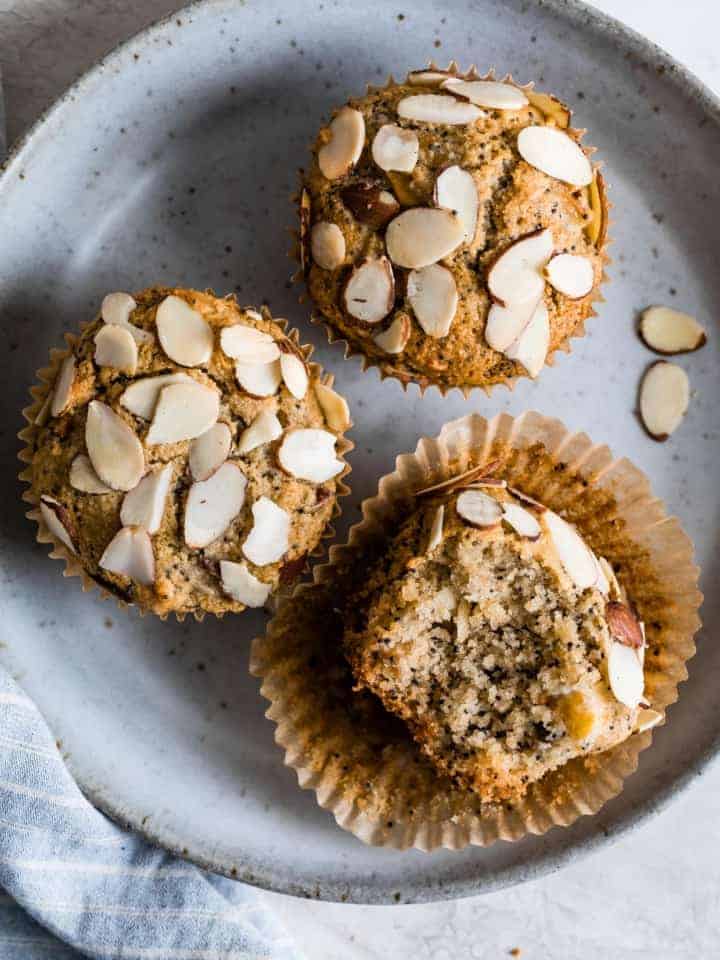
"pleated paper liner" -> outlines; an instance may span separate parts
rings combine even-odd
[[[652,732],[637,733],[605,753],[574,760],[532,785],[523,800],[510,804],[487,804],[434,771],[400,721],[389,715],[371,693],[353,691],[353,678],[341,651],[341,599],[386,546],[388,539],[414,508],[414,492],[493,460],[501,461],[496,474],[574,522],[597,554],[609,559],[646,625],[645,693],[652,707],[662,713],[678,698],[678,684],[687,677],[686,662],[693,654],[701,597],[691,541],[652,492],[647,478],[626,459],[614,459],[607,446],[594,444],[585,433],[570,433],[560,422],[530,411],[514,419],[503,413],[488,421],[475,414],[447,424],[438,437],[421,439],[414,453],[398,456],[395,471],[380,480],[377,495],[362,504],[362,521],[351,528],[346,544],[331,547],[329,562],[313,569],[314,583],[299,585],[280,606],[264,637],[254,640],[250,670],[262,680],[261,693],[271,702],[266,715],[276,723],[275,738],[303,788],[314,790],[319,804],[333,814],[338,824],[367,843],[401,849],[459,848],[542,834],[554,826],[570,826],[579,816],[595,813],[622,789],[623,781],[636,769],[640,752],[651,744]]]
[[[62,362],[73,350],[79,339],[77,335],[66,333],[64,337],[67,344],[66,349],[53,348],[50,353],[50,364],[36,372],[37,384],[30,388],[32,403],[21,412],[28,424],[17,435],[24,444],[17,457],[26,465],[19,474],[19,479],[29,487],[22,494],[23,500],[32,507],[25,515],[37,524],[36,540],[42,544],[51,544],[50,557],[64,562],[63,577],[79,577],[83,592],[98,590],[102,599],[113,599],[121,610],[136,606],[88,575],[76,556],[49,531],[39,508],[39,500],[32,491],[32,464],[38,432],[47,420],[51,395]],[[335,538],[335,529],[332,522],[342,514],[339,498],[350,494],[350,488],[344,480],[352,470],[345,457],[354,447],[354,443],[341,434],[336,445],[337,456],[345,466],[337,479],[336,498],[331,516],[320,541],[305,559],[304,563],[292,572],[300,580],[310,569],[310,561],[323,557],[331,540]],[[309,360],[315,348],[308,344],[300,344],[299,330],[292,328],[288,329],[288,320],[271,317],[268,312],[266,317],[281,326],[293,349],[302,356],[307,363],[311,379],[317,376],[323,384],[332,387],[335,376],[325,372],[320,364]],[[205,611],[196,611],[192,614],[198,622],[204,619]],[[80,324],[81,332],[95,321],[97,317]],[[186,613],[175,613],[176,619],[181,622],[185,619]],[[138,611],[142,617],[149,612],[138,605]],[[167,620],[168,614],[158,615],[163,620]],[[270,595],[268,606],[272,602],[274,594]],[[215,296],[213,291],[207,290],[210,295]],[[221,618],[224,614],[214,614]]]
[[[299,229],[292,231],[293,241],[291,256],[300,266],[291,276],[292,282],[305,285],[298,302],[313,304],[310,316],[311,322],[324,328],[329,343],[338,342],[344,346],[344,359],[354,356],[360,357],[362,371],[377,367],[381,380],[397,379],[405,392],[411,383],[418,385],[421,397],[428,388],[435,386],[443,397],[456,388],[467,398],[476,385],[445,384],[427,375],[412,371],[393,361],[392,355],[370,357],[358,342],[348,339],[314,306],[306,281],[311,260],[309,236],[311,225],[310,196],[304,185],[304,172],[299,170],[299,190],[291,196],[292,203],[297,206]],[[594,216],[586,228],[589,237],[595,245],[602,262],[602,274],[591,300],[588,316],[580,321],[569,335],[547,354],[545,365],[553,367],[557,352],[572,353],[572,340],[584,338],[586,321],[598,315],[594,305],[605,301],[600,288],[610,280],[605,270],[611,261],[606,250],[612,241],[609,236],[611,204],[608,199],[606,186],[601,170],[603,164],[593,164],[594,179],[590,186],[584,189]],[[572,110],[553,95],[534,90],[534,82],[516,85],[525,92],[538,116],[582,139],[587,130],[571,126]],[[454,60],[444,69],[431,60],[426,71],[438,71],[467,80],[496,80],[494,68],[481,76],[474,65],[463,73]],[[519,372],[513,376],[489,385],[478,385],[488,396],[495,387],[503,386],[512,391],[518,381],[527,377],[527,373]],[[367,84],[367,94],[395,85],[394,77],[390,74],[384,86]],[[504,82],[516,83],[508,73],[500,79]],[[585,147],[590,156],[597,151],[595,147]]]

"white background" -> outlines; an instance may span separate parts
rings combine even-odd
[[[520,947],[522,960],[609,960],[710,958],[720,956],[720,764],[715,764],[666,811],[631,835],[553,876],[481,898],[422,906],[366,907],[313,903],[265,894],[311,960],[358,960],[408,958],[417,960],[490,960],[509,956],[511,948]],[[180,4],[166,0],[0,0],[0,55],[5,81],[8,134],[14,139],[73,78],[116,42]],[[595,6],[633,26],[682,61],[716,91],[720,93],[720,2],[713,0],[604,0]]]

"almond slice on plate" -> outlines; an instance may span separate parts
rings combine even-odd
[[[127,328],[121,325],[105,325],[99,330],[94,339],[95,345],[94,362],[101,367],[111,367],[131,376],[136,373],[138,358],[138,350],[137,343],[132,334]]]
[[[511,84],[497,81],[483,80],[468,81],[457,78],[448,78],[441,84],[442,88],[455,95],[463,98],[481,107],[502,110],[519,110],[528,105],[528,98],[521,89]]]
[[[232,438],[230,429],[226,423],[221,421],[216,423],[205,432],[191,441],[190,445],[188,462],[191,474],[194,480],[199,481],[207,480],[226,460],[229,454]]]
[[[402,314],[396,317],[388,328],[388,329],[374,336],[373,339],[376,345],[385,352],[389,354],[399,354],[404,350],[410,337],[411,330],[409,316]]]
[[[260,580],[252,574],[245,563],[222,560],[220,564],[220,575],[223,589],[234,600],[250,608],[258,608],[263,606],[271,592],[271,585]]]
[[[353,269],[352,273],[344,289],[343,296],[345,308],[350,315],[367,323],[374,324],[380,322],[391,310],[394,302],[395,286],[393,271],[389,260],[384,256],[377,259],[368,259]]]
[[[440,340],[448,334],[457,309],[458,301],[457,287],[453,273],[441,264],[431,264],[425,267],[409,272],[407,283],[407,296],[419,325],[427,335]]]
[[[51,535],[61,542],[71,553],[76,554],[76,549],[74,545],[74,528],[68,511],[58,500],[46,495],[41,495],[39,506],[42,517]]]
[[[212,427],[218,419],[220,408],[220,399],[218,391],[193,381],[192,383],[174,383],[164,387],[160,392],[154,415],[146,439],[148,445],[175,443],[193,439],[200,436]]]
[[[464,228],[464,243],[471,243],[474,239],[477,225],[479,202],[475,180],[471,173],[457,165],[447,167],[437,178],[434,189],[434,201],[436,206],[453,211],[459,216]]]
[[[611,641],[608,653],[608,679],[611,690],[615,698],[630,709],[634,709],[638,707],[643,697],[644,689],[644,672],[636,651],[623,643]]]
[[[243,455],[278,438],[282,434],[283,429],[277,416],[272,411],[261,411],[243,432],[240,437],[237,448],[239,454]]]
[[[478,490],[466,490],[459,494],[456,503],[456,510],[460,517],[475,527],[486,528],[497,526],[503,515],[503,509],[500,503],[492,497]]]
[[[346,252],[346,246],[344,237],[340,227],[336,224],[322,221],[313,225],[311,232],[311,252],[313,260],[320,268],[327,270],[334,270],[343,263]]]
[[[557,291],[571,299],[581,299],[590,293],[594,285],[594,266],[592,260],[585,256],[564,253],[553,257],[548,263],[545,269],[547,280]]]
[[[222,536],[241,511],[244,503],[247,479],[237,464],[230,462],[226,462],[206,480],[193,482],[189,490],[185,507],[184,524],[184,540],[190,548],[202,549]]]
[[[411,71],[407,76],[407,83],[411,85],[432,86],[439,85],[452,76],[448,71],[435,70],[429,69],[427,70],[421,70]]]
[[[337,438],[333,433],[317,428],[298,428],[287,432],[278,450],[278,462],[285,471],[294,477],[314,483],[322,483],[334,477],[344,469],[344,463],[336,457],[335,445]]]
[[[530,511],[516,504],[510,503],[502,503],[503,518],[519,535],[531,540],[537,540],[541,534],[541,527],[537,520]]]
[[[550,332],[548,312],[543,302],[540,302],[534,311],[527,325],[516,340],[504,351],[505,356],[521,364],[531,378],[537,377],[545,363],[550,339]]]
[[[461,101],[450,95],[436,94],[420,94],[409,96],[400,100],[397,106],[398,116],[405,119],[442,125],[462,125],[471,123],[486,116],[485,112],[473,104]]]
[[[144,452],[139,439],[129,425],[109,407],[100,401],[91,401],[88,406],[85,433],[86,448],[93,467],[100,480],[114,490],[125,491],[133,489],[142,478],[145,468]]]
[[[527,303],[531,301],[537,302],[543,294],[545,281],[542,275],[542,271],[553,253],[553,239],[551,230],[547,228],[519,239],[513,243],[496,259],[489,269],[487,279],[488,289],[495,300],[503,306]]]
[[[704,346],[707,340],[706,331],[695,318],[685,313],[663,306],[651,306],[641,313],[639,332],[644,344],[657,353],[668,355],[692,352]]]
[[[156,534],[161,525],[165,508],[166,501],[173,475],[173,468],[170,463],[163,467],[146,475],[133,490],[129,491],[124,497],[120,514],[121,523],[126,527],[133,526],[140,526],[146,529],[149,534]]]
[[[154,342],[154,335],[130,323],[129,318],[137,304],[133,297],[126,293],[117,292],[105,295],[101,307],[101,317],[106,324],[119,326],[129,331],[138,344]]]
[[[429,533],[425,552],[430,553],[443,541],[444,517],[445,508],[444,504],[440,504],[435,511]]]
[[[416,269],[432,264],[448,256],[463,243],[465,235],[465,227],[459,216],[451,211],[440,208],[415,207],[401,213],[389,223],[385,237],[388,254],[391,260],[399,266]]]
[[[99,566],[106,571],[129,578],[145,586],[152,586],[155,576],[155,564],[152,545],[148,532],[141,527],[122,527],[105,549],[99,561]]]
[[[611,636],[616,641],[634,648],[640,648],[644,646],[644,636],[639,622],[633,612],[626,604],[616,601],[609,601],[606,605],[605,616]]]
[[[351,422],[349,408],[346,400],[332,388],[317,381],[314,385],[315,396],[321,408],[327,424],[334,432],[341,433],[349,429]]]
[[[70,355],[63,360],[58,373],[53,391],[50,412],[52,417],[59,416],[64,410],[69,402],[74,381],[76,367],[74,357]]]
[[[253,527],[242,547],[244,556],[258,567],[279,561],[289,549],[290,515],[266,496],[262,496],[252,505]]]
[[[207,363],[212,353],[214,342],[212,329],[202,316],[184,300],[171,294],[161,302],[156,311],[156,324],[161,345],[164,351],[169,358],[182,366],[193,367]]]
[[[282,380],[280,360],[267,364],[250,364],[238,361],[235,366],[235,374],[239,385],[252,396],[259,397],[273,396],[277,391]]]
[[[369,179],[365,179],[348,184],[341,192],[342,202],[350,210],[357,221],[376,229],[382,229],[400,210],[400,204],[393,194],[377,182]]]
[[[345,105],[329,124],[330,140],[318,150],[318,165],[325,178],[332,180],[342,176],[359,160],[364,145],[365,133],[365,123],[362,113]]]
[[[664,361],[657,361],[648,368],[643,377],[640,388],[639,403],[640,416],[645,429],[652,438],[658,441],[665,441],[679,426],[688,408],[689,402],[689,380],[684,370],[676,364]]]
[[[288,390],[296,399],[301,400],[305,397],[307,391],[309,380],[307,370],[304,362],[297,355],[290,353],[283,353],[280,358],[280,365],[282,378]]]
[[[525,303],[503,306],[497,303],[492,304],[488,313],[484,335],[485,340],[491,348],[500,352],[505,352],[520,336],[529,323],[539,303],[531,300]]]
[[[84,454],[79,454],[74,459],[71,465],[69,473],[69,481],[72,487],[81,492],[98,495],[113,492],[110,488],[100,480],[95,471],[89,458]]]
[[[279,358],[280,350],[278,345],[270,334],[244,324],[240,323],[222,328],[220,336],[220,345],[224,354],[233,359],[252,364],[268,364]]]
[[[593,174],[591,163],[580,146],[571,136],[559,129],[547,126],[528,126],[520,131],[517,142],[518,150],[523,159],[532,166],[546,174],[571,185],[579,187],[587,186],[592,182]]]
[[[419,153],[419,141],[414,131],[405,129],[393,124],[386,124],[381,126],[374,138],[371,150],[373,159],[377,166],[385,171],[412,172],[416,165]]]
[[[128,386],[120,397],[120,405],[136,416],[147,421],[152,419],[160,392],[164,387],[177,383],[195,383],[192,377],[183,373],[161,375],[137,380]]]
[[[594,555],[574,527],[547,508],[543,513],[541,518],[544,523],[564,570],[579,590],[584,590],[596,585],[598,573]]]

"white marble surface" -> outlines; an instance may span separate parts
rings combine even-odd
[[[672,806],[634,834],[553,876],[482,898],[425,906],[365,907],[312,903],[266,894],[312,960],[365,960],[391,957],[418,960],[490,960],[507,956],[517,946],[526,960],[604,960],[608,957],[664,960],[718,956],[720,933],[720,803],[720,764],[715,764]],[[4,75],[9,139],[13,140],[74,77],[119,40],[176,6],[175,0],[0,0],[0,60]],[[720,93],[720,55],[717,44],[720,10],[716,0],[603,0],[596,5],[658,42]]]

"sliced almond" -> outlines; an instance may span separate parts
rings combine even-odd
[[[687,375],[683,369],[677,365],[666,361],[658,361],[649,367],[645,373],[640,386],[639,406],[641,419],[649,435],[657,441],[665,441],[679,426],[688,408],[689,402],[689,383]]]
[[[131,383],[120,397],[120,405],[136,416],[147,421],[152,419],[160,392],[164,387],[177,383],[194,383],[193,378],[183,373],[178,373],[144,378]]]
[[[557,291],[571,299],[581,299],[590,293],[594,285],[594,266],[592,260],[585,256],[570,254],[561,254],[552,258],[548,263],[545,269],[547,279]]]
[[[314,385],[314,392],[321,408],[326,422],[330,429],[338,433],[348,430],[351,425],[351,421],[349,409],[347,402],[343,397],[330,387],[317,381]]]
[[[190,445],[188,462],[191,474],[194,480],[199,481],[207,480],[226,460],[229,454],[232,438],[230,429],[225,422],[217,422],[204,433],[193,439]]]
[[[639,648],[644,646],[644,636],[639,622],[632,611],[626,604],[616,601],[609,601],[606,605],[605,616],[611,636],[616,641],[630,647]]]
[[[138,344],[154,342],[154,338],[152,334],[130,323],[129,318],[133,311],[137,306],[136,301],[127,293],[118,292],[106,295],[102,302],[101,309],[102,320],[107,324],[119,326],[127,330]]]
[[[467,487],[474,483],[485,482],[489,485],[504,485],[504,481],[495,481],[491,476],[501,463],[498,459],[490,462],[474,466],[460,474],[454,476],[427,487],[419,489],[414,494],[418,497],[433,494],[446,493],[453,489]]]
[[[105,325],[99,330],[94,339],[95,347],[94,362],[101,367],[110,367],[131,376],[136,373],[138,358],[138,350],[137,343],[129,330],[121,325]]]
[[[548,312],[543,302],[540,302],[534,311],[529,322],[518,338],[505,351],[505,356],[521,364],[532,379],[536,377],[544,366],[549,345],[550,332]]]
[[[278,345],[270,334],[247,325],[239,323],[222,328],[220,336],[220,345],[225,355],[233,359],[252,364],[268,364],[278,359],[280,355],[280,350]]]
[[[252,505],[253,527],[242,547],[244,556],[258,567],[279,561],[289,550],[290,515],[266,496],[262,496]]]
[[[194,382],[188,383],[174,383],[164,387],[160,392],[154,415],[146,439],[148,445],[175,443],[193,439],[200,436],[212,427],[218,419],[220,408],[220,397],[218,391]]]
[[[391,221],[386,232],[386,246],[390,259],[399,266],[416,269],[432,264],[448,256],[464,241],[465,227],[459,216],[450,210],[416,207],[405,211]]]
[[[500,255],[490,267],[487,278],[488,287],[492,297],[504,307],[538,301],[544,292],[544,279],[541,273],[553,253],[553,237],[550,229],[545,229],[517,240]]]
[[[600,575],[598,585],[599,589],[606,595],[611,595],[615,598],[620,599],[623,595],[621,588],[614,571],[609,562],[603,557],[597,558]]]
[[[338,113],[329,125],[330,140],[318,150],[318,163],[321,171],[326,178],[331,180],[343,176],[359,159],[364,145],[365,133],[365,125],[363,115],[355,109],[345,106]]]
[[[706,331],[695,318],[685,313],[663,306],[652,306],[643,311],[640,320],[639,331],[644,344],[657,353],[668,355],[692,352],[704,346],[707,340]]]
[[[84,454],[79,454],[74,459],[71,465],[69,475],[69,481],[72,487],[81,492],[98,495],[112,492],[111,488],[102,482],[97,475],[89,458]]]
[[[100,401],[91,401],[88,406],[85,433],[86,448],[93,467],[100,480],[114,490],[125,491],[131,490],[138,484],[145,470],[144,452],[140,441],[131,428],[122,418],[109,407]]]
[[[322,483],[334,477],[344,469],[344,463],[337,458],[335,448],[337,437],[332,433],[316,428],[296,429],[287,432],[278,450],[278,461],[283,469],[294,477],[314,483]]]
[[[414,131],[405,129],[394,124],[384,124],[378,131],[373,141],[371,150],[373,159],[377,166],[386,171],[395,171],[409,173],[413,171],[416,165],[419,153],[419,141]]]
[[[44,494],[40,499],[40,513],[51,535],[61,542],[71,553],[76,554],[76,549],[74,545],[74,531],[72,522],[68,511],[58,500]]]
[[[459,494],[456,503],[456,508],[458,515],[473,526],[484,528],[496,526],[503,515],[503,509],[499,502],[492,497],[478,490],[466,490]]]
[[[171,294],[158,306],[156,314],[156,324],[161,345],[168,358],[183,366],[194,367],[207,363],[211,356],[214,342],[212,329],[202,316],[184,300]]]
[[[220,563],[220,573],[223,589],[232,599],[250,608],[258,608],[263,606],[271,592],[271,585],[260,580],[252,574],[245,563],[239,563],[223,560]]]
[[[449,72],[429,69],[409,72],[407,76],[407,81],[409,85],[432,86],[438,86],[450,77]]]
[[[509,492],[522,501],[537,514],[542,514],[548,509],[544,504],[516,488],[508,487]]]
[[[577,142],[562,130],[548,126],[528,126],[520,131],[517,142],[518,150],[523,159],[532,166],[554,178],[578,187],[587,186],[592,182],[593,174],[591,163]]]
[[[48,394],[45,398],[33,420],[34,425],[41,427],[45,426],[50,416],[50,411],[52,400],[52,395]]]
[[[123,500],[120,515],[121,522],[125,527],[134,526],[140,526],[146,529],[149,534],[155,534],[160,528],[162,522],[166,501],[173,475],[173,468],[171,464],[167,465],[146,475],[135,488],[127,493]]]
[[[276,359],[273,363],[265,364],[249,364],[238,361],[235,366],[236,379],[241,387],[249,394],[256,397],[265,397],[272,396],[277,392],[282,379],[280,361]]]
[[[452,96],[440,94],[420,94],[409,96],[400,100],[397,106],[398,116],[405,119],[442,125],[462,125],[471,123],[486,116],[485,112],[473,104],[461,101]]]
[[[99,560],[99,566],[106,571],[129,578],[145,586],[151,586],[155,578],[155,564],[152,545],[148,532],[141,527],[122,527],[108,545]]]
[[[427,335],[440,340],[448,334],[457,309],[458,301],[457,287],[453,273],[444,266],[437,264],[431,264],[418,270],[412,270],[408,276],[407,285],[407,296],[419,325]]]
[[[642,733],[654,728],[662,722],[664,718],[663,714],[651,708],[641,709],[635,729],[637,733]]]
[[[399,354],[405,349],[411,333],[410,320],[407,315],[400,314],[392,322],[388,329],[374,336],[373,339],[376,345],[385,352],[389,354]]]
[[[441,504],[437,508],[433,516],[425,552],[429,554],[442,542],[443,537],[445,505]]]
[[[205,481],[197,481],[192,484],[188,493],[185,509],[184,524],[184,538],[187,545],[196,549],[202,549],[222,536],[241,511],[244,503],[247,479],[236,463],[226,462]]]
[[[307,391],[309,380],[305,363],[297,356],[291,353],[283,353],[280,358],[280,365],[282,378],[288,390],[296,399],[301,400],[305,397]]]
[[[493,349],[504,353],[520,336],[527,326],[539,303],[531,300],[525,303],[503,306],[497,303],[492,303],[489,310],[484,333],[484,337],[488,345]]]
[[[613,694],[618,701],[631,709],[637,708],[643,698],[644,686],[644,674],[642,666],[635,650],[622,643],[611,641],[608,653],[608,676],[609,684]]]
[[[446,168],[436,179],[434,190],[434,201],[436,206],[453,211],[459,216],[464,228],[464,243],[470,243],[474,240],[477,224],[479,203],[476,183],[472,174],[457,164]]]
[[[575,528],[549,509],[544,511],[541,518],[544,523],[564,570],[580,591],[595,586],[598,574],[594,556]]]
[[[351,212],[356,220],[375,229],[382,229],[400,210],[400,204],[393,194],[384,188],[380,183],[367,178],[351,183],[341,191],[342,202]]]
[[[511,84],[497,81],[483,80],[468,81],[457,78],[448,78],[441,84],[442,88],[455,95],[463,98],[481,107],[499,110],[519,110],[528,105],[528,98],[521,89]]]
[[[65,409],[70,399],[76,368],[74,357],[70,355],[63,360],[58,373],[53,392],[50,410],[52,417],[59,416]]]
[[[241,435],[237,447],[238,453],[242,455],[247,453],[278,438],[283,432],[280,422],[275,414],[270,411],[261,411]]]
[[[352,316],[367,323],[374,324],[380,322],[392,310],[395,294],[395,283],[391,264],[386,257],[366,260],[354,269],[344,289],[343,297],[346,310]]]
[[[313,260],[321,269],[334,270],[343,263],[346,252],[345,240],[341,228],[336,224],[322,221],[313,225],[311,233],[311,251]]]
[[[541,534],[541,529],[540,525],[535,517],[532,513],[519,505],[508,502],[502,504],[503,518],[519,535],[531,540],[537,540]]]

